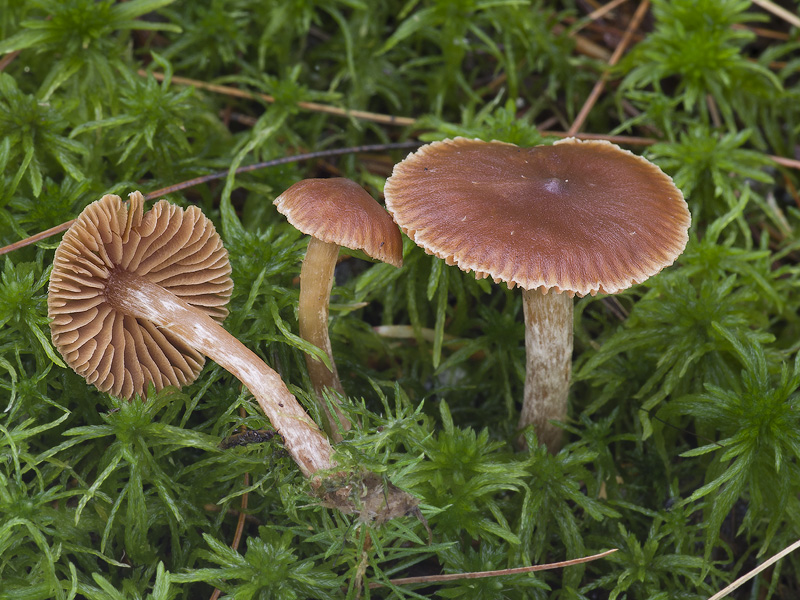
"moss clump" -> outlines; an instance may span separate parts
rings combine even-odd
[[[307,243],[272,207],[273,198],[301,178],[339,175],[356,179],[376,197],[404,151],[375,149],[237,173],[237,167],[308,152],[460,135],[534,145],[566,132],[601,76],[607,82],[582,130],[615,140],[658,163],[685,193],[693,216],[690,244],[675,266],[620,295],[576,300],[574,371],[563,451],[551,456],[527,432],[531,451],[516,452],[513,443],[524,381],[524,334],[519,294],[452,268],[406,241],[403,270],[349,256],[338,266],[331,304],[330,338],[347,398],[342,407],[354,427],[336,448],[342,471],[371,474],[365,508],[381,506],[382,489],[402,490],[420,502],[384,524],[324,507],[274,438],[221,450],[219,442],[240,431],[270,429],[251,396],[213,363],[183,391],[170,388],[129,404],[97,392],[61,363],[49,340],[45,290],[57,238],[48,238],[4,255],[0,284],[0,598],[209,598],[215,586],[234,598],[401,597],[670,600],[705,598],[800,536],[799,318],[800,185],[794,154],[800,132],[800,87],[797,27],[744,0],[655,0],[618,66],[605,63],[634,14],[629,2],[591,21],[581,2],[541,0],[316,1],[189,0],[0,0],[0,246],[66,222],[105,193],[149,192],[215,173],[221,175],[164,195],[173,203],[198,205],[216,222],[232,258],[234,287],[226,328],[273,366],[319,423],[296,317],[300,265]],[[390,579],[431,573],[489,570],[576,557],[612,547],[620,550],[601,562],[525,576],[398,587]],[[798,598],[800,558],[791,554],[731,597]],[[239,526],[246,541],[231,549]]]

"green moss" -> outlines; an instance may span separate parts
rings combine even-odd
[[[376,195],[403,152],[356,153],[235,174],[237,167],[311,151],[411,139],[434,140],[457,135],[529,145],[551,142],[538,128],[565,132],[602,73],[608,73],[606,89],[588,116],[585,132],[651,137],[652,145],[630,147],[658,163],[684,192],[693,215],[689,244],[675,266],[618,296],[576,299],[574,370],[564,448],[555,456],[537,447],[534,432],[526,432],[530,450],[519,451],[515,430],[525,373],[521,295],[432,258],[405,238],[403,269],[347,257],[338,267],[331,308],[331,342],[347,397],[342,409],[356,426],[336,449],[340,465],[370,471],[420,498],[420,511],[377,526],[321,506],[277,439],[221,450],[218,442],[239,430],[271,427],[250,394],[213,362],[183,391],[169,388],[129,403],[101,394],[65,366],[49,340],[45,291],[57,236],[4,255],[0,279],[0,599],[209,598],[215,586],[228,598],[487,598],[672,600],[705,598],[800,536],[800,360],[799,177],[768,155],[793,156],[800,132],[798,33],[745,0],[656,0],[630,51],[615,69],[580,52],[586,38],[611,50],[629,15],[619,8],[596,29],[585,26],[583,3],[539,0],[277,1],[102,0],[0,1],[0,156],[0,244],[5,245],[66,221],[104,193],[149,192],[214,172],[228,175],[167,196],[173,203],[199,205],[216,224],[230,253],[235,286],[226,327],[278,371],[313,417],[316,409],[297,326],[297,280],[307,240],[271,207],[275,196],[303,177],[341,175],[356,179]],[[500,569],[578,557],[609,548],[620,550],[602,561],[557,571],[437,584],[394,585],[389,580],[413,575]],[[789,555],[733,598],[796,598],[800,558]],[[177,76],[240,88],[244,95],[231,96],[181,84]],[[357,117],[343,109],[414,118],[413,126]],[[245,498],[244,541],[230,549]],[[760,36],[750,25],[773,28],[781,36]],[[300,103],[322,103],[339,110],[309,110]]]

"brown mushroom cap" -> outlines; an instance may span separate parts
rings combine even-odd
[[[213,225],[196,206],[183,209],[162,200],[143,215],[143,195],[134,191],[127,206],[117,195],[107,195],[87,207],[67,232],[56,252],[49,286],[48,305],[53,343],[70,366],[102,391],[126,398],[144,394],[151,381],[157,390],[169,385],[186,385],[196,378],[204,363],[204,356],[147,320],[128,315],[114,300],[114,286],[123,285],[127,272],[161,286],[221,323],[227,315],[226,305],[233,287],[228,256]]]
[[[295,228],[324,242],[363,251],[371,257],[398,267],[402,267],[402,239],[398,228],[388,213],[357,182],[344,178],[308,179],[297,182],[275,199],[274,203],[277,208]]]
[[[551,290],[579,295],[617,292],[650,277],[673,262],[687,244],[690,215],[682,194],[664,172],[645,159],[605,141],[580,141],[569,137],[550,146],[522,148],[506,143],[458,138],[427,144],[395,166],[385,186],[386,206],[405,233],[426,251],[466,270],[527,289]]]

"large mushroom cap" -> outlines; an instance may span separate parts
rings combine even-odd
[[[151,381],[157,390],[167,385],[186,385],[196,378],[204,363],[204,356],[148,321],[126,314],[114,300],[114,285],[121,285],[128,273],[157,284],[220,322],[228,315],[226,306],[232,290],[231,270],[227,254],[213,225],[196,206],[184,210],[163,200],[143,215],[143,195],[134,191],[127,206],[117,195],[107,195],[87,207],[68,231],[56,251],[49,287],[48,305],[53,343],[70,366],[102,391],[126,398],[144,394]]]
[[[522,148],[506,143],[457,138],[428,144],[396,165],[385,187],[386,206],[405,233],[426,251],[466,270],[527,289],[551,290],[580,295],[617,292],[650,277],[673,262],[687,244],[690,216],[684,197],[669,177],[649,161],[604,141],[579,141],[571,137],[549,146]]]
[[[364,251],[370,257],[398,267],[402,267],[402,239],[398,228],[388,213],[357,182],[344,178],[308,179],[297,182],[275,199],[274,203],[277,208],[295,228],[324,242]]]

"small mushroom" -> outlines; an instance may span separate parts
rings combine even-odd
[[[219,324],[227,315],[226,305],[233,287],[228,256],[212,223],[195,206],[184,210],[163,200],[156,203],[150,211],[143,213],[143,195],[134,191],[127,206],[115,195],[106,195],[86,208],[66,233],[56,251],[49,286],[48,305],[53,343],[70,367],[102,391],[126,398],[144,394],[151,382],[157,390],[169,385],[183,386],[197,378],[207,356],[237,377],[252,392],[306,478],[318,471],[335,467],[330,443],[292,395],[277,373]]]
[[[402,239],[398,228],[388,213],[357,182],[344,178],[308,179],[297,182],[275,199],[274,204],[295,228],[310,236],[307,252],[301,269],[298,314],[300,336],[327,354],[331,369],[314,356],[307,354],[305,358],[316,396],[327,420],[326,431],[334,441],[342,441],[336,420],[346,432],[352,426],[335,404],[336,417],[332,416],[321,392],[327,388],[344,395],[332,353],[328,327],[329,305],[336,263],[340,246],[362,251],[372,258],[388,263],[398,268],[402,266]]]
[[[674,262],[686,246],[691,218],[682,194],[665,173],[645,159],[605,141],[581,141],[569,137],[550,146],[522,148],[505,143],[458,138],[427,144],[395,166],[385,186],[386,206],[404,232],[422,248],[467,272],[523,288],[527,362],[524,398],[519,427],[533,424],[539,440],[555,453],[561,447],[561,429],[549,422],[566,417],[572,350],[573,296],[616,293],[653,275]]]

